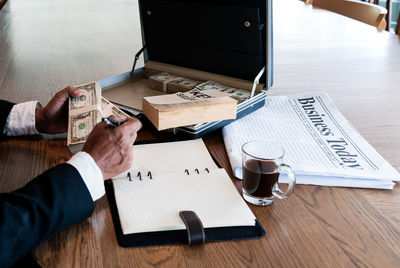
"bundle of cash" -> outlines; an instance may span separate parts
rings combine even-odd
[[[197,89],[202,90],[218,90],[222,92],[226,91],[228,88],[217,83],[212,81],[208,81],[203,83],[202,83],[196,86]]]
[[[250,92],[246,90],[234,88],[227,87],[219,84],[213,81],[207,81],[196,86],[196,89],[201,90],[218,90],[225,93],[229,94],[230,97],[235,99],[240,103],[246,100],[250,97]]]
[[[150,76],[148,80],[150,88],[167,93],[185,92],[190,90],[194,88],[196,85],[200,83],[201,82],[192,79],[184,78],[165,72],[164,72]]]
[[[146,97],[143,98],[143,112],[146,116],[158,130],[162,130],[189,125],[207,122],[229,119],[235,119],[237,112],[237,101],[231,98],[228,93],[221,92],[220,90],[203,90],[193,89],[186,92],[178,92],[174,94],[169,94],[156,96]]]
[[[179,77],[168,73],[167,72],[163,72],[163,73],[156,74],[149,77],[148,80],[150,88],[160,91],[167,92],[167,86],[169,82],[179,79]]]
[[[167,86],[167,93],[186,92],[196,87],[200,82],[198,81],[186,78],[179,78],[179,79],[171,81]]]
[[[102,119],[100,114],[101,108],[101,88],[97,82],[88,83],[76,86],[74,87],[83,94],[77,98],[69,98],[68,129],[67,144],[68,146],[77,144],[84,143],[95,125]]]
[[[81,150],[84,143],[96,124],[101,121],[101,117],[108,117],[112,115],[121,116],[129,116],[122,111],[105,98],[101,97],[101,88],[97,82],[92,82],[76,86],[74,87],[83,94],[77,98],[69,98],[69,112],[68,125],[67,144],[71,152],[75,153]]]

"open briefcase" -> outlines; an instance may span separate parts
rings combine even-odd
[[[99,81],[104,96],[118,106],[136,114],[142,110],[142,98],[147,96],[160,95],[160,91],[151,90],[148,84],[148,77],[153,74],[165,72],[200,81],[213,81],[228,87],[243,89],[250,92],[250,98],[238,104],[237,109],[237,119],[242,117],[262,107],[265,103],[266,92],[272,84],[273,67],[272,62],[272,0],[139,0],[139,8],[141,24],[143,47],[137,52],[131,71]],[[172,133],[192,138],[198,138],[233,121],[224,120],[181,127],[173,129]],[[136,68],[136,62],[143,54],[145,65],[141,68]]]

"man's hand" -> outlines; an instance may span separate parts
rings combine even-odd
[[[102,122],[98,123],[94,128],[85,143],[83,149],[83,151],[91,155],[94,160],[101,170],[103,175],[103,179],[106,180],[111,178],[127,170],[131,167],[133,156],[133,144],[137,136],[137,132],[142,126],[139,120],[130,117],[128,118],[117,118],[112,116],[111,118],[124,124],[114,128]]]
[[[36,128],[40,133],[53,134],[63,133],[67,131],[68,123],[68,98],[70,97],[74,98],[79,97],[81,93],[71,86],[69,86],[58,92],[54,96],[45,107],[36,110],[35,116],[35,120]]]

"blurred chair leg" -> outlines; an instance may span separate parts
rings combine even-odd
[[[4,5],[7,1],[8,0],[0,0],[0,11]]]
[[[386,8],[388,12],[387,13],[385,19],[388,23],[387,22],[386,30],[389,31],[390,29],[391,20],[392,14],[391,5],[392,7],[392,0],[387,0],[386,3]]]

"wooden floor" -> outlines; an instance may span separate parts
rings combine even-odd
[[[98,80],[130,70],[135,54],[142,46],[139,28],[137,1],[131,0],[105,1],[107,0],[89,1],[39,0],[35,1],[23,0],[13,0],[6,4],[0,14],[0,56],[0,97],[15,102],[37,99],[45,103],[51,98],[56,91],[70,84],[74,85],[93,80]]]

